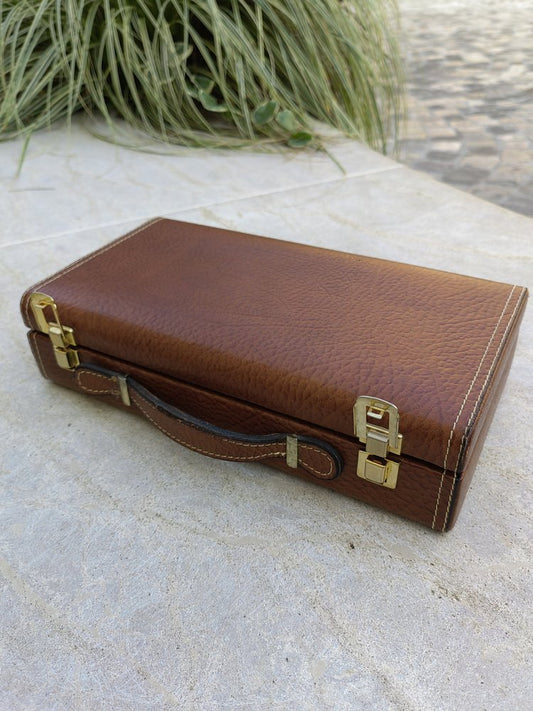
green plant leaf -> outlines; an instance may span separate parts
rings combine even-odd
[[[278,108],[277,102],[273,101],[269,101],[259,106],[254,110],[253,115],[253,120],[255,124],[261,126],[266,124],[270,122],[274,117]]]
[[[290,133],[296,132],[298,128],[298,122],[295,116],[292,111],[286,109],[281,111],[276,117],[277,123]]]
[[[192,80],[194,84],[199,90],[204,92],[210,94],[215,84],[213,80],[206,76],[202,75],[192,75]]]
[[[197,99],[201,98],[199,96],[200,92],[199,91],[196,87],[192,86],[188,83],[185,88],[186,88],[186,93],[190,96],[196,99]]]
[[[29,144],[32,134],[31,130],[25,135],[21,152],[18,163],[16,174],[15,178],[19,178],[22,170],[22,166],[24,162]]]
[[[228,106],[224,103],[219,103],[216,98],[209,94],[205,92],[200,90],[198,93],[198,97],[203,107],[207,110],[213,112],[224,112],[228,110]]]
[[[301,131],[293,134],[289,139],[287,143],[291,147],[297,148],[306,146],[313,140],[313,136],[310,133]]]

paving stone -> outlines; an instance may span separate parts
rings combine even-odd
[[[512,196],[508,198],[503,201],[503,206],[507,208],[520,213],[526,215],[533,217],[533,199],[530,194],[530,196]]]
[[[492,105],[494,106],[487,106],[486,111],[492,118],[499,119],[505,119],[516,111],[518,107],[514,106]]]
[[[457,131],[455,126],[455,122],[457,121],[461,121],[463,117],[462,116],[461,114],[453,113],[449,114],[449,108],[442,116],[447,122],[452,124],[453,126],[454,127],[450,130],[453,130],[457,136]]]
[[[480,109],[475,109],[469,118],[470,124],[474,126],[480,126],[483,128],[486,126],[494,126],[498,125],[497,120],[487,114],[486,109],[488,108],[484,105],[478,108]]]
[[[460,152],[462,145],[460,141],[454,140],[456,141],[451,140],[445,141],[440,140],[438,141],[432,141],[432,151],[440,152],[442,153],[456,155]]]
[[[444,124],[443,125],[427,126],[427,134],[430,139],[435,142],[439,142],[447,140],[457,140],[457,131],[448,125]]]
[[[432,140],[442,140],[445,138],[456,138],[456,133],[453,128],[451,128],[445,119],[434,119],[430,122],[427,121],[427,114],[428,110],[426,107],[423,116],[419,114],[419,120],[423,121],[428,138]]]
[[[473,194],[487,201],[502,204],[509,198],[509,189],[499,185],[495,186],[484,182],[480,184],[473,185],[470,191]]]
[[[498,154],[498,150],[496,146],[491,144],[479,145],[473,144],[469,142],[465,142],[468,151],[476,155],[481,156],[490,156]]]
[[[456,158],[459,152],[451,152],[435,150],[432,150],[427,153],[427,158],[430,160],[441,160],[449,162],[447,163],[453,162]]]
[[[455,132],[464,133],[468,133],[477,132],[478,128],[475,123],[471,119],[471,117],[465,117],[464,114],[452,114],[448,119],[453,128],[452,128]]]
[[[498,155],[471,155],[463,158],[461,164],[463,167],[490,172],[499,164],[500,159]]]
[[[515,133],[517,129],[511,126],[506,126],[495,124],[497,125],[489,126],[487,130],[492,133],[500,135],[503,134],[508,134]]]
[[[413,162],[412,167],[423,172],[429,173],[434,177],[441,178],[443,174],[450,170],[450,163],[436,160],[421,160]]]
[[[512,64],[501,76],[502,79],[507,80],[511,80],[516,78],[522,75],[526,72],[526,67],[522,64]]]
[[[516,185],[526,182],[527,176],[529,172],[529,166],[526,166],[526,171],[524,170],[524,166],[520,164],[514,165],[502,165],[498,172],[498,179],[504,181],[512,181]],[[532,194],[532,200],[533,198],[533,192]]]
[[[533,66],[533,16],[530,3],[522,0],[434,0],[430,6],[423,0],[399,0],[404,41],[410,50],[406,53],[409,115],[416,118],[416,138],[425,140],[425,146],[418,144],[415,151],[400,140],[399,160],[407,164],[513,210],[530,216],[533,197],[533,91],[531,85]],[[407,123],[406,139],[415,136]],[[491,187],[482,188],[488,180]],[[516,190],[525,191],[517,197]]]
[[[451,184],[458,185],[463,185],[470,186],[474,185],[488,176],[490,171],[478,169],[472,167],[464,166],[453,169],[444,175],[444,181]]]
[[[529,163],[530,157],[528,154],[527,149],[521,149],[514,144],[510,147],[504,146],[500,153],[500,160],[503,165],[518,165],[522,163],[526,163],[529,169]]]
[[[468,53],[464,54],[462,58],[463,62],[473,64],[479,63],[483,65],[487,62],[487,56],[483,53],[477,52]]]

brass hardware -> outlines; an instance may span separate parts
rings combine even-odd
[[[360,452],[358,457],[357,474],[358,476],[376,484],[392,489],[396,488],[399,469],[399,463],[385,459],[378,460],[374,459],[366,452]]]
[[[357,476],[387,488],[396,488],[399,469],[399,463],[393,460],[386,459],[389,453],[400,454],[402,445],[402,436],[399,432],[399,415],[397,407],[393,404],[383,400],[369,396],[361,396],[357,399],[354,409],[354,427],[356,436],[362,444],[366,444],[366,450],[358,453]]]
[[[286,462],[289,467],[294,468],[298,468],[298,439],[296,435],[286,435]]]
[[[60,322],[57,306],[53,298],[43,293],[35,292],[30,297],[30,305],[36,322],[37,328],[41,333],[49,336],[53,349],[57,364],[63,369],[72,370],[78,366],[80,361],[77,351],[71,349],[77,345],[72,327],[65,326]]]
[[[131,401],[129,395],[128,387],[127,382],[127,376],[123,375],[117,375],[115,378],[119,386],[120,394],[123,404],[127,406],[131,406]]]

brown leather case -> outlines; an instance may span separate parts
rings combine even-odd
[[[32,349],[44,377],[144,416],[167,435],[201,454],[243,462],[259,461],[442,531],[452,528],[467,489],[512,358],[528,292],[521,287],[187,223],[158,218],[30,288],[23,296],[21,306]]]

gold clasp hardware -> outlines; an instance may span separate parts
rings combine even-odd
[[[124,405],[131,406],[131,402],[129,394],[128,386],[127,381],[127,376],[123,375],[117,374],[114,379],[118,383],[121,399]]]
[[[294,468],[298,468],[298,439],[296,435],[286,435],[286,462],[289,467]]]
[[[354,427],[356,436],[362,444],[366,444],[366,451],[360,451],[358,456],[357,475],[376,484],[392,489],[396,487],[400,463],[386,458],[389,453],[400,454],[402,445],[402,436],[399,432],[399,417],[398,408],[392,403],[369,396],[361,396],[357,399],[354,409]]]
[[[60,322],[57,306],[53,298],[43,293],[35,292],[30,297],[30,305],[36,322],[37,328],[41,333],[48,335],[51,341],[57,363],[62,369],[72,370],[78,366],[80,361],[77,351],[71,348],[77,346],[74,336],[73,328],[64,325]]]

